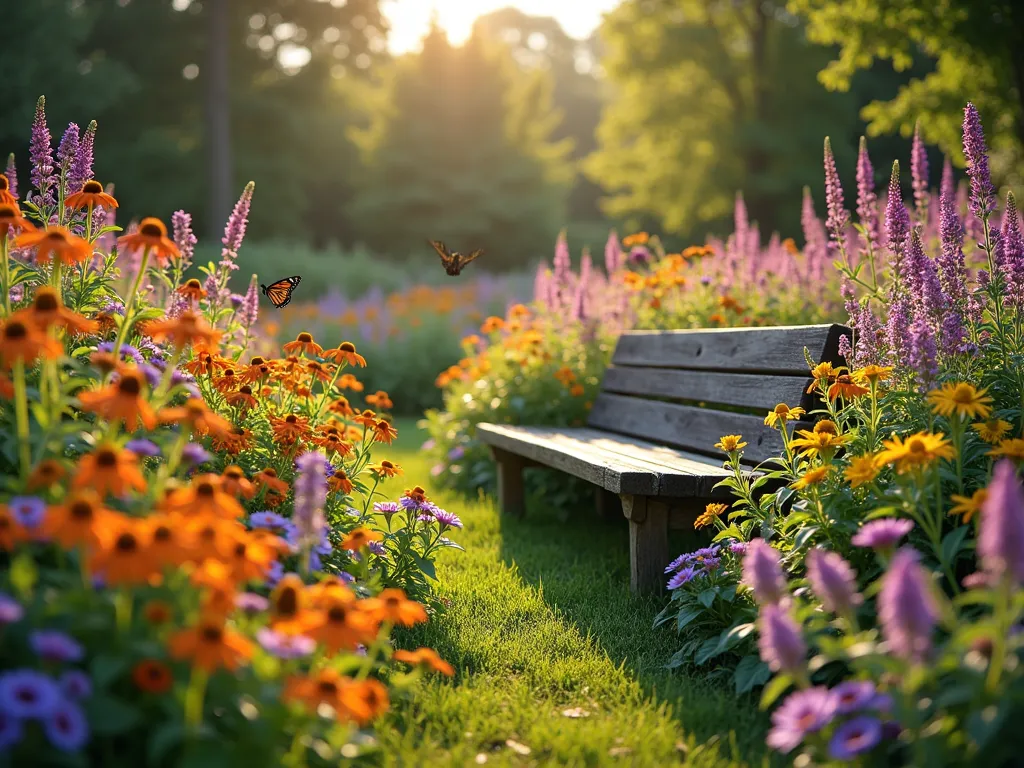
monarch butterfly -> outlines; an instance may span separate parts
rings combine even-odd
[[[440,257],[446,272],[450,276],[458,276],[463,268],[472,261],[484,253],[482,250],[475,250],[467,256],[456,252],[451,252],[443,242],[439,241],[428,240]]]
[[[268,286],[261,284],[262,293],[268,297],[275,307],[280,308],[285,306],[291,301],[292,293],[301,280],[301,276],[293,276],[275,282]]]

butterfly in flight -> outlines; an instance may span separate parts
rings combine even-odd
[[[483,254],[483,250],[476,250],[468,255],[464,255],[457,252],[451,252],[444,243],[440,241],[428,240],[440,257],[446,272],[450,276],[458,276],[465,266]]]
[[[301,280],[301,276],[293,276],[275,282],[268,286],[261,284],[260,286],[263,294],[267,296],[276,308],[280,308],[285,306],[290,303],[293,291]]]

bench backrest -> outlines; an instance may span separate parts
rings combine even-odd
[[[779,403],[801,406],[808,412],[817,405],[806,391],[811,381],[804,353],[805,346],[814,361],[845,365],[839,353],[839,338],[850,330],[837,324],[789,327],[626,332],[621,335],[587,422],[592,427],[721,458],[725,456],[713,446],[725,434],[741,434],[747,443],[743,460],[755,464],[783,451],[780,433],[763,424],[765,415]]]

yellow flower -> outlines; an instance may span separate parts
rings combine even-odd
[[[769,412],[763,423],[774,428],[778,424],[784,424],[790,420],[797,420],[804,415],[805,411],[799,407],[790,408],[786,403],[779,403],[773,410]]]
[[[1002,456],[1015,459],[1019,461],[1024,459],[1024,439],[1018,438],[1002,439],[996,447],[986,453],[986,455],[995,457]]]
[[[978,390],[971,383],[964,382],[954,383],[950,382],[945,384],[940,388],[929,392],[927,396],[935,413],[949,418],[955,413],[959,416],[964,417],[986,419],[990,415],[992,398],[986,395],[986,389]]]
[[[980,508],[987,498],[988,492],[987,488],[979,489],[970,497],[954,494],[950,498],[956,503],[950,510],[948,514],[953,515],[962,515],[962,523],[969,523],[973,516],[980,511]]]
[[[890,366],[869,365],[855,371],[853,375],[855,379],[872,383],[888,380],[894,368]]]
[[[739,435],[726,435],[721,437],[719,442],[715,444],[715,447],[727,453],[731,453],[739,450],[746,446],[747,442],[742,442],[742,437]]]
[[[994,418],[972,425],[972,429],[976,431],[981,439],[986,442],[991,444],[995,444],[999,443],[1012,427],[1010,423],[1002,419]]]
[[[833,435],[839,435],[839,429],[835,422],[828,419],[822,419],[815,424],[813,428],[813,433],[817,434],[821,434],[825,433]]]
[[[953,459],[955,450],[942,433],[920,432],[909,436],[904,440],[895,435],[889,440],[883,441],[883,450],[877,456],[878,465],[894,464],[898,473],[902,474],[910,470],[925,466],[939,459]]]
[[[791,484],[791,487],[795,489],[803,489],[820,484],[830,472],[831,465],[823,465],[807,471],[801,477]]]
[[[873,481],[880,471],[875,455],[868,455],[859,456],[852,458],[849,466],[845,471],[845,478],[850,484],[851,488],[855,488]]]
[[[820,382],[823,389],[830,383],[835,381],[839,376],[842,371],[847,370],[843,367],[834,367],[831,362],[823,362],[818,364],[811,369],[811,375],[814,380],[806,391],[811,393]]]
[[[823,420],[818,422],[812,430],[797,430],[798,437],[791,441],[790,445],[799,450],[802,455],[815,456],[826,454],[830,456],[836,448],[846,443],[850,439],[850,435],[839,435],[837,426],[831,420]]]
[[[723,514],[727,510],[728,505],[720,503],[711,503],[706,506],[705,512],[698,516],[694,524],[694,528],[697,529],[711,525],[717,517]]]

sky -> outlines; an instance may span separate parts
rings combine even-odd
[[[588,36],[600,23],[602,14],[616,7],[621,0],[384,0],[381,7],[390,23],[388,47],[395,54],[418,50],[422,38],[429,28],[431,16],[436,11],[440,26],[447,32],[449,40],[454,44],[461,44],[470,34],[473,22],[477,17],[501,8],[513,6],[530,15],[555,17],[570,36],[580,38]]]

